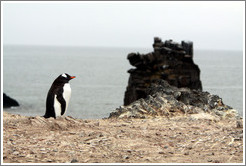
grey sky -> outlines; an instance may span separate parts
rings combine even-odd
[[[3,44],[19,44],[52,45],[100,46],[115,47],[144,47],[148,48],[152,47],[153,37],[158,36],[164,40],[169,39],[179,42],[182,40],[190,40],[194,42],[194,49],[222,49],[243,50],[243,41],[245,25],[245,1],[227,2],[229,1],[215,2],[208,1],[202,2],[184,2],[180,1],[172,2],[148,2],[67,2],[27,2],[23,3],[13,2],[2,2],[3,40]]]

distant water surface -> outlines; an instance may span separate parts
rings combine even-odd
[[[66,114],[76,118],[89,119],[95,119],[107,117],[111,111],[123,104],[124,93],[128,82],[129,74],[126,72],[132,67],[126,58],[128,53],[133,52],[145,53],[152,52],[153,48],[106,48],[74,47],[23,46],[12,46],[8,45],[3,47],[3,91],[8,95],[16,99],[22,106],[12,109],[6,109],[6,111],[23,115],[36,116],[42,116],[45,112],[45,102],[47,93],[52,83],[57,76],[65,72],[77,77],[70,81],[72,92],[70,103]],[[241,115],[243,111],[243,52],[237,51],[218,51],[194,50],[194,61],[199,67],[201,71],[201,77],[203,90],[220,96],[225,104],[229,105],[238,110]]]

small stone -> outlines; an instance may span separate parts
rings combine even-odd
[[[166,154],[162,151],[160,151],[159,154]]]
[[[129,153],[133,152],[131,150],[127,150],[128,154]]]
[[[218,160],[214,160],[214,163],[220,163],[220,161]]]
[[[124,157],[123,155],[123,159],[129,159],[129,156],[125,155]]]
[[[84,132],[82,132],[78,135],[81,137],[82,137],[86,136]]]
[[[77,159],[73,159],[72,158],[71,163],[77,163],[79,161]]]
[[[192,146],[188,146],[187,149],[191,150],[192,148]]]
[[[189,152],[185,152],[184,155],[189,155]]]
[[[101,137],[105,136],[101,133],[97,135],[97,137]]]
[[[18,155],[19,155],[19,152],[17,151],[15,151],[11,154]]]
[[[236,123],[236,127],[239,128],[243,128],[243,123],[241,121],[237,121]]]
[[[164,149],[167,149],[168,147],[169,146],[164,146]]]
[[[96,126],[100,126],[98,125],[101,123],[97,122],[93,124]]]
[[[69,134],[74,135],[77,133],[75,132],[69,132]]]

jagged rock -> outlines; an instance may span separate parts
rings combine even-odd
[[[110,114],[109,118],[117,117],[118,118],[145,118],[158,116],[169,117],[181,115],[199,114],[191,117],[195,119],[209,119],[238,118],[238,112],[229,106],[224,104],[219,96],[197,90],[192,90],[188,88],[179,88],[170,85],[166,80],[160,80],[155,83],[151,84],[151,86],[146,90],[147,96],[146,98],[142,98],[134,102],[127,106],[121,106],[114,111]]]
[[[151,85],[149,84],[154,83],[160,79],[168,81],[169,84],[178,87],[187,87],[191,89],[202,90],[202,85],[200,79],[200,70],[198,66],[193,62],[193,43],[189,41],[182,41],[181,44],[168,40],[162,43],[161,39],[156,37],[153,44],[154,52],[146,54],[132,53],[128,54],[127,58],[132,66],[136,67],[135,69],[131,69],[127,72],[131,74],[130,75],[127,88],[125,93],[124,104],[125,106],[141,98],[145,98],[147,96],[146,89]]]
[[[14,106],[19,106],[19,103],[14,99],[13,99],[5,94],[4,92],[3,94],[3,107],[6,108]]]

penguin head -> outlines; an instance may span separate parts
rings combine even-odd
[[[67,83],[72,79],[77,77],[73,76],[68,75],[70,74],[65,73],[64,73],[59,76],[58,77],[56,80],[59,82],[66,83]]]

